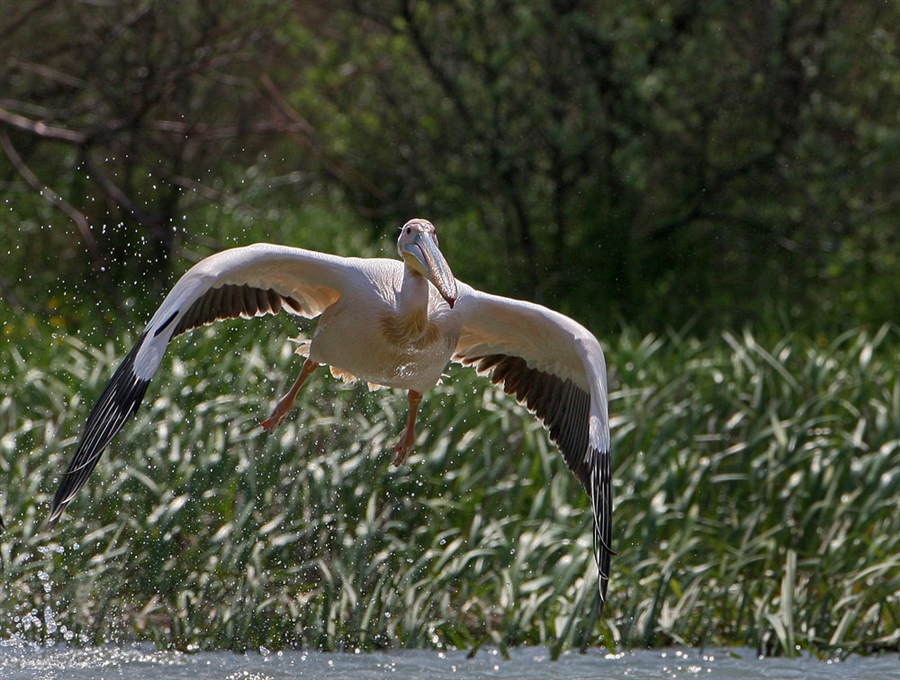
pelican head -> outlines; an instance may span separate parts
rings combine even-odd
[[[439,248],[435,227],[429,221],[422,219],[412,219],[402,227],[397,246],[400,256],[411,271],[431,281],[452,309],[458,296],[457,282]]]

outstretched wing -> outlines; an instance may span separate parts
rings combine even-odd
[[[600,612],[606,599],[612,551],[611,544],[612,489],[606,365],[600,343],[589,331],[568,317],[538,305],[483,293],[461,284],[456,308],[462,327],[453,359],[461,364],[474,366],[479,373],[486,374],[539,418],[560,450],[567,465],[579,479],[590,497],[594,519],[593,547],[599,573],[598,589]]]
[[[159,366],[169,341],[185,331],[223,319],[241,317],[247,318],[277,313],[283,309],[290,313],[314,318],[336,301],[349,285],[365,285],[353,260],[296,248],[259,244],[224,251],[203,260],[192,268],[179,280],[153,316],[136,343],[116,371],[89,415],[74,456],[65,472],[52,504],[49,526],[54,525],[68,504],[90,475],[105,448],[139,406],[150,380]]]

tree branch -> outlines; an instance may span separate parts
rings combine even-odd
[[[94,266],[99,266],[103,260],[96,242],[90,230],[90,226],[86,217],[73,206],[49,187],[43,184],[24,162],[14,147],[8,135],[4,132],[0,132],[0,145],[14,167],[28,185],[54,207],[61,211],[74,221],[84,242]]]
[[[409,35],[412,39],[413,44],[423,62],[441,88],[450,100],[467,127],[481,138],[480,130],[474,117],[466,105],[461,93],[452,79],[437,62],[428,42],[416,20],[414,7],[412,2],[404,1],[401,6],[401,15],[409,29]]]
[[[86,152],[81,155],[84,162],[88,173],[94,177],[101,190],[121,207],[131,214],[146,226],[151,227],[156,226],[160,220],[140,209],[124,192],[99,170],[93,159],[89,153]]]
[[[35,121],[2,108],[0,108],[0,122],[20,130],[26,131],[43,138],[56,140],[78,145],[86,144],[88,138],[86,134],[62,128],[48,125],[39,121]]]

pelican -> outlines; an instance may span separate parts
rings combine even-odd
[[[186,272],[166,297],[112,377],[89,416],[76,449],[54,497],[48,522],[52,528],[89,476],[105,448],[138,407],[171,339],[187,331],[225,318],[248,318],[284,312],[309,318],[320,317],[311,341],[302,349],[306,356],[298,378],[261,426],[273,432],[289,414],[298,390],[320,365],[328,365],[335,375],[408,391],[408,418],[394,449],[393,465],[403,464],[414,445],[417,414],[424,392],[436,384],[450,361],[471,366],[512,395],[540,419],[590,498],[593,517],[593,553],[598,569],[598,609],[602,613],[609,582],[612,496],[606,365],[603,351],[595,336],[574,320],[540,305],[484,293],[456,280],[440,250],[435,227],[425,219],[412,219],[403,226],[396,246],[402,262],[384,258],[348,258],[297,248],[265,244],[229,249],[206,258]]]

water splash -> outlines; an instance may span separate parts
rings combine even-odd
[[[14,608],[17,614],[12,617],[12,626],[3,631],[8,637],[1,642],[8,647],[18,647],[22,651],[33,651],[52,648],[60,644],[67,645],[71,643],[82,645],[89,645],[89,639],[83,634],[78,636],[63,623],[60,623],[57,608],[61,607],[61,602],[53,600],[54,582],[50,571],[38,562],[35,574],[38,587],[32,595],[29,602],[21,602]],[[38,546],[37,551],[43,558],[44,563],[53,559],[53,555],[65,555],[65,549],[62,545]],[[31,560],[31,555],[27,553],[23,556]]]

